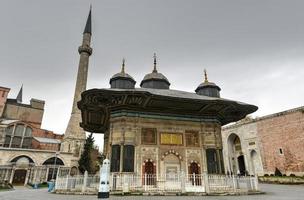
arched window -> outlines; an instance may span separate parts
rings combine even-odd
[[[78,174],[78,168],[74,166],[73,166],[70,171],[70,175],[73,176]]]
[[[192,162],[189,167],[189,172],[190,176],[192,174],[200,174],[200,170],[199,166],[196,162]]]
[[[144,175],[143,180],[143,184],[150,185],[155,185],[156,183],[156,167],[154,163],[149,159],[145,161],[143,167],[143,173]]]
[[[47,165],[51,166],[49,167],[48,176],[47,174],[48,178],[47,179],[48,181],[56,178],[58,170],[58,168],[60,165],[64,165],[63,161],[59,158],[57,157],[53,157],[51,158],[50,158],[45,161],[44,161],[43,165]]]
[[[6,128],[6,135],[12,135],[14,129],[14,125],[12,125]]]
[[[199,176],[200,172],[200,167],[198,163],[194,161],[195,162],[191,162],[191,164],[189,166],[189,177],[192,184],[193,185],[201,185],[201,177]]]
[[[53,157],[51,158],[50,158],[45,161],[44,161],[43,165],[64,165],[64,163],[61,159],[57,157],[58,158]]]
[[[25,128],[24,125],[20,124],[17,124],[15,129],[14,136],[18,136],[22,137],[23,136],[24,128]]]
[[[16,162],[22,163],[26,163],[24,162],[29,163],[34,163],[34,161],[29,157],[25,155],[20,155],[22,156],[18,156],[11,160],[11,163],[18,163]]]
[[[22,148],[31,148],[32,138],[32,129],[30,127],[26,127],[25,132],[23,137]]]
[[[30,127],[26,127],[25,135],[23,136],[27,137],[31,137],[32,135],[32,129]]]
[[[12,137],[14,129],[14,125],[10,125],[12,126],[9,126],[6,128],[5,135],[4,147],[9,147],[10,145],[10,144]]]
[[[32,136],[32,129],[29,127],[22,124],[13,124],[15,125],[10,125],[10,126],[6,128],[6,132],[4,144],[4,147],[17,148],[31,148]]]
[[[132,145],[124,145],[123,166],[123,172],[134,172],[134,146]]]

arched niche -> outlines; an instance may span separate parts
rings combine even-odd
[[[237,134],[233,133],[231,134],[230,134],[227,141],[228,145],[228,154],[230,170],[230,173],[236,174],[245,175],[247,170],[246,168],[245,161],[245,156],[243,155],[243,151],[241,141],[241,139]]]

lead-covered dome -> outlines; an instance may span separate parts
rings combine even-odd
[[[123,59],[122,68],[121,72],[115,74],[111,77],[110,82],[111,88],[129,89],[134,89],[135,87],[136,82],[133,77],[126,73],[125,72],[125,59]]]
[[[152,72],[153,73],[146,74],[141,82],[140,86],[143,88],[164,89],[169,89],[170,83],[168,79],[161,73],[158,72],[156,68],[156,56],[154,53],[154,68]]]
[[[220,94],[221,88],[214,83],[208,81],[207,74],[206,70],[204,70],[205,79],[203,83],[202,83],[196,88],[195,92],[199,95],[201,95],[213,97],[220,97]]]

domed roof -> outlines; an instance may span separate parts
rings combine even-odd
[[[165,89],[169,89],[170,83],[168,79],[161,73],[158,72],[156,68],[156,56],[154,53],[154,68],[152,72],[153,73],[146,74],[141,82],[140,86],[144,88]]]
[[[204,82],[200,84],[197,88],[198,90],[198,88],[207,87],[216,87],[220,89],[218,90],[221,90],[219,86],[218,87],[215,83],[211,82],[207,82],[209,81],[205,82]]]
[[[169,83],[168,79],[161,73],[159,73],[155,70],[152,71],[154,72],[145,75],[143,79],[143,81],[149,80],[152,79],[163,80]]]
[[[121,78],[125,78],[134,80],[135,82],[134,78],[127,73],[123,72],[120,72],[115,74],[111,77],[110,81],[113,79]]]
[[[125,72],[125,59],[123,59],[122,67],[121,72],[115,74],[111,77],[110,82],[111,88],[118,88],[127,89],[134,88],[136,83],[136,82],[133,77],[126,73]]]
[[[195,92],[200,95],[215,97],[220,97],[220,94],[221,88],[214,83],[208,81],[207,74],[206,70],[204,70],[205,79],[203,83],[202,83],[196,88]]]

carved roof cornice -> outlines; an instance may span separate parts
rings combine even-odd
[[[110,113],[115,111],[124,110],[129,110],[141,112],[152,113],[172,114],[192,116],[198,118],[213,118],[218,120],[223,125],[242,119],[247,115],[257,110],[256,106],[220,98],[212,98],[177,90],[161,90],[137,88],[135,89],[94,89],[88,90],[82,93],[82,99],[78,102],[78,106],[82,114],[82,123],[79,125],[84,128],[84,130],[97,133],[102,133],[108,130],[109,124]]]

